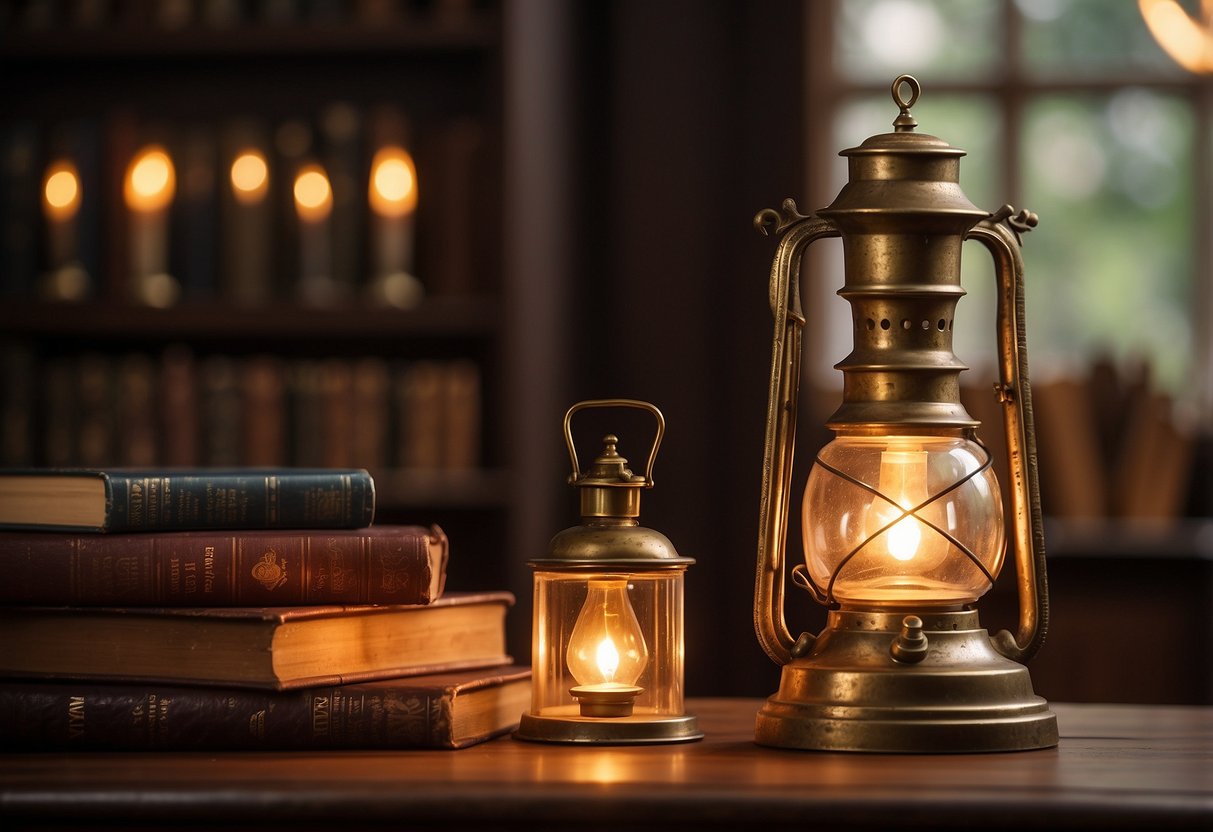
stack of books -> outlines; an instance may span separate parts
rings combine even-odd
[[[505,645],[505,616],[514,598],[507,592],[443,592],[450,544],[438,526],[373,525],[374,484],[366,470],[306,469],[168,470],[160,471],[0,471],[0,737],[12,748],[209,749],[459,748],[507,732],[530,703],[530,669],[512,664]]]

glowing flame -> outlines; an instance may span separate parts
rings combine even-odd
[[[59,160],[48,167],[43,185],[44,211],[48,217],[55,220],[70,220],[79,210],[81,199],[81,189],[77,169],[69,161]]]
[[[163,209],[171,203],[175,192],[175,171],[171,159],[165,150],[158,146],[153,145],[144,148],[135,156],[127,171],[124,190],[126,203],[131,210],[152,211]]]
[[[371,207],[379,215],[392,217],[404,216],[416,210],[418,198],[416,171],[412,157],[401,147],[392,146],[383,148],[377,152],[372,162],[370,183],[368,191]]]
[[[268,167],[264,156],[257,150],[245,150],[239,154],[232,164],[230,171],[230,179],[236,200],[242,204],[255,204],[264,199],[268,190]]]
[[[297,210],[301,219],[315,221],[326,219],[332,211],[332,193],[328,177],[319,165],[308,165],[301,169],[295,180],[293,191]]]
[[[620,662],[620,655],[613,641],[609,637],[601,640],[597,646],[596,659],[598,669],[602,675],[602,680],[606,682],[613,681]]]

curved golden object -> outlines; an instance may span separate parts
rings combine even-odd
[[[1027,357],[1025,318],[1024,268],[1020,250],[1020,235],[1036,225],[1036,216],[1028,212],[1014,213],[1010,206],[1006,206],[974,227],[967,237],[982,243],[995,259],[998,286],[997,317],[1000,380],[995,390],[1004,407],[1004,422],[1010,477],[1009,488],[1019,601],[1018,630],[1014,635],[1004,629],[991,638],[996,648],[1005,657],[1025,663],[1037,652],[1046,635],[1049,615],[1043,523],[1039,497],[1037,454]]]
[[[762,228],[767,219],[783,217],[791,221],[777,223],[776,230],[783,233],[771,271],[770,296],[774,325],[772,360],[765,433],[760,515],[760,530],[755,587],[754,619],[757,637],[766,654],[778,664],[786,664],[791,658],[796,641],[789,632],[784,615],[784,575],[783,558],[786,544],[802,348],[802,335],[806,320],[801,307],[798,282],[803,254],[808,245],[817,239],[840,236],[833,222],[813,216],[798,215],[794,201],[785,200],[782,215],[768,209],[755,217],[755,225]]]

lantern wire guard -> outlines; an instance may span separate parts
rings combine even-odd
[[[1006,206],[991,215],[971,204],[959,187],[960,150],[920,132],[910,111],[922,89],[912,76],[899,76],[891,87],[899,112],[890,132],[841,153],[849,159],[849,179],[832,204],[811,217],[800,214],[792,200],[755,216],[755,227],[781,237],[771,271],[770,302],[775,324],[765,441],[755,598],[755,628],[761,646],[782,669],[781,684],[756,716],[756,741],[789,748],[883,752],[979,752],[1036,749],[1058,744],[1056,718],[1033,689],[1024,663],[1039,649],[1047,630],[1048,600],[1024,322],[1022,235],[1036,225],[1036,215]],[[837,367],[843,372],[844,401],[827,424],[837,437],[820,452],[806,488],[804,511],[806,562],[791,570],[793,582],[829,608],[826,630],[793,638],[784,617],[785,558],[805,318],[798,290],[802,257],[809,243],[828,237],[842,237],[845,267],[842,295],[851,305],[856,346]],[[1009,462],[1009,516],[1019,598],[1018,630],[992,637],[980,626],[974,602],[994,584],[1007,546],[1002,501],[977,424],[960,402],[959,374],[965,368],[952,351],[952,317],[960,296],[960,248],[966,238],[980,241],[996,264],[999,377],[994,392],[1002,404]]]
[[[684,742],[702,739],[696,717],[683,711],[683,576],[693,559],[681,556],[663,533],[639,525],[640,490],[653,487],[652,470],[665,428],[664,416],[653,404],[629,399],[604,399],[578,402],[564,416],[564,434],[572,465],[569,481],[579,491],[581,522],[554,535],[547,554],[528,563],[535,570],[532,648],[532,706],[521,718],[515,737],[522,740],[584,744],[634,744]],[[610,433],[603,438],[602,451],[585,471],[581,471],[572,435],[573,414],[588,408],[631,408],[645,410],[655,418],[656,431],[643,475],[634,475],[618,451],[619,439]]]

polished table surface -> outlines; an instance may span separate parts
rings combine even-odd
[[[506,737],[459,751],[268,753],[64,753],[0,754],[0,828],[121,826],[125,829],[150,829],[173,825],[237,828],[441,829],[472,828],[565,829],[670,828],[923,829],[1213,829],[1213,708],[1054,704],[1062,737],[1059,748],[1029,752],[974,755],[874,755],[789,751],[758,747],[751,739],[758,700],[702,699],[688,703],[707,735],[702,742],[681,745],[582,748],[524,743]]]

